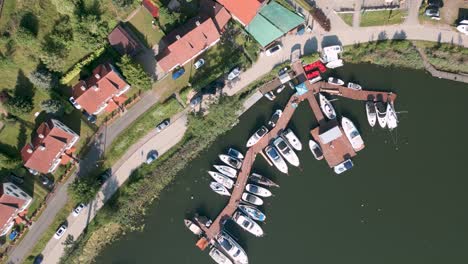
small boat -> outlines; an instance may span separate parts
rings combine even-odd
[[[309,147],[312,153],[317,160],[319,160],[323,159],[323,153],[320,146],[313,140],[309,140]]]
[[[349,159],[345,161],[334,167],[334,171],[336,174],[340,174],[352,168],[353,166],[353,162]]]
[[[233,216],[233,220],[242,228],[257,237],[260,237],[264,235],[264,232],[260,225],[240,211],[236,211]]]
[[[273,142],[273,144],[283,157],[292,165],[297,167],[301,164],[300,163],[299,159],[295,152],[293,151],[282,137],[277,137]]]
[[[344,81],[340,79],[334,77],[330,77],[329,76],[328,81],[329,84],[341,86],[344,85]]]
[[[376,110],[375,103],[371,101],[367,101],[369,102],[366,102],[366,110],[367,118],[368,122],[371,127],[374,127],[377,120],[377,115]]]
[[[393,103],[390,103],[390,101],[387,105],[387,114],[386,112],[387,118],[387,128],[388,126],[389,130],[392,130],[396,128],[398,124],[398,118],[396,113],[394,109]]]
[[[348,89],[349,88],[355,90],[362,90],[362,86],[358,84],[350,82],[347,84]]]
[[[290,128],[287,129],[281,133],[281,137],[283,137],[291,147],[298,151],[301,151],[302,149],[302,145],[299,139],[298,138]]]
[[[254,220],[261,221],[265,221],[266,217],[266,215],[257,208],[253,206],[241,204],[241,205],[238,206],[238,208]]]
[[[280,155],[278,151],[275,147],[269,146],[268,145],[265,149],[265,153],[276,167],[280,171],[287,174],[288,172],[288,168],[286,163],[282,157]]]
[[[271,180],[266,177],[256,173],[252,173],[249,178],[251,181],[256,183],[259,184],[270,187],[280,187],[280,186]]]
[[[264,95],[268,100],[272,101],[276,99],[276,97],[272,91],[270,91],[264,94]]]
[[[217,182],[221,184],[228,189],[230,189],[233,187],[234,183],[234,181],[226,176],[220,173],[211,171],[208,171],[208,172],[213,179]]]
[[[220,154],[219,156],[220,160],[224,162],[226,164],[236,169],[240,169],[241,165],[242,167],[242,162],[239,160],[230,156],[224,154]]]
[[[237,170],[231,167],[223,165],[214,165],[214,169],[215,168],[221,173],[231,178],[236,178],[237,176]]]
[[[233,262],[223,253],[215,247],[212,247],[209,253],[209,255],[216,263],[221,264],[233,264]]]
[[[227,154],[230,156],[239,160],[243,160],[244,159],[244,155],[239,151],[233,148],[229,148]]]
[[[277,88],[276,93],[278,94],[282,92],[284,90],[286,86],[283,84],[281,86]]]
[[[379,101],[375,104],[375,108],[377,113],[377,119],[379,124],[381,128],[385,128],[387,124],[387,111],[386,107],[384,103]]]
[[[281,116],[283,112],[281,109],[277,109],[272,116],[269,122],[268,123],[269,126],[273,128],[274,126],[275,128],[276,124]]]
[[[269,197],[273,194],[269,190],[260,186],[259,186],[252,184],[247,184],[246,186],[246,190],[251,193],[261,197]]]
[[[245,191],[242,195],[242,200],[251,204],[259,206],[263,205],[263,200],[257,196],[252,194],[250,194],[246,192]]]
[[[248,264],[248,257],[246,253],[242,247],[229,235],[224,231],[222,231],[220,235],[216,238],[222,250],[226,252],[234,261],[234,263],[239,264]]]
[[[267,134],[269,130],[264,126],[263,126],[255,132],[249,139],[246,145],[248,147],[250,147],[254,145],[263,137]]]
[[[323,95],[320,92],[319,95],[320,106],[323,112],[327,118],[331,120],[336,118],[336,113],[334,108],[330,101]]]
[[[344,131],[346,136],[350,142],[354,150],[359,151],[357,150],[361,150],[364,147],[364,143],[361,136],[359,132],[352,121],[349,119],[343,116],[341,122]]]
[[[192,221],[188,219],[184,219],[184,223],[187,228],[193,233],[196,235],[201,235],[203,232],[201,228]]]
[[[227,188],[222,184],[218,182],[211,182],[210,185],[209,185],[212,190],[217,193],[224,196],[229,196],[231,195]]]
[[[338,59],[338,60],[331,61],[326,64],[326,67],[332,69],[340,67],[344,65],[343,61],[342,59]]]

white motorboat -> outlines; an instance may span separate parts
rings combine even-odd
[[[251,184],[247,184],[246,186],[246,190],[251,193],[261,197],[268,197],[272,196],[272,192],[267,189],[257,185]]]
[[[333,69],[343,66],[344,64],[342,59],[339,59],[334,61],[328,62],[325,66],[328,68]]]
[[[347,86],[348,88],[356,90],[362,90],[362,86],[358,84],[350,82],[347,84]]]
[[[229,196],[231,195],[227,188],[222,184],[218,182],[211,182],[210,185],[209,185],[212,190],[217,193],[224,196]]]
[[[301,151],[302,149],[302,145],[299,139],[298,138],[290,128],[287,129],[281,133],[281,135],[287,142],[291,147],[298,151]]]
[[[201,228],[190,220],[188,219],[184,219],[184,223],[187,228],[193,233],[196,235],[201,235],[203,232]]]
[[[340,174],[352,168],[353,166],[353,162],[349,159],[348,159],[334,167],[334,171],[336,174]]]
[[[241,165],[242,167],[242,162],[239,160],[228,155],[222,154],[219,155],[220,160],[224,162],[226,164],[236,169],[240,169]]]
[[[209,255],[216,263],[221,264],[233,264],[233,262],[223,253],[215,247],[212,247],[209,253]]]
[[[317,160],[319,160],[323,159],[323,153],[320,146],[313,140],[309,140],[309,147],[312,153]]]
[[[239,151],[233,148],[229,148],[227,154],[230,156],[239,160],[243,160],[244,159],[244,155]]]
[[[260,237],[264,235],[264,232],[260,225],[241,212],[240,211],[236,211],[233,216],[233,220],[242,228],[257,237]]]
[[[327,118],[331,120],[336,118],[336,113],[334,108],[330,101],[323,95],[320,92],[319,95],[320,106],[323,112]]]
[[[282,137],[277,137],[273,142],[273,144],[283,157],[292,165],[297,167],[301,164],[300,163],[299,159],[295,152],[293,151]]]
[[[281,86],[277,88],[276,93],[277,91],[277,94],[281,93],[285,88],[286,87],[283,83]]]
[[[277,168],[282,172],[287,174],[288,172],[288,168],[286,163],[279,153],[277,149],[276,148],[271,146],[267,146],[265,149],[265,153],[276,167]]]
[[[364,143],[361,136],[359,132],[352,121],[349,119],[343,116],[341,122],[344,131],[346,136],[350,142],[353,148],[353,149],[357,151],[362,149],[364,147]]]
[[[221,173],[231,178],[236,178],[237,176],[237,170],[234,169],[234,168],[224,165],[214,165],[214,169],[215,168]]]
[[[252,173],[249,178],[252,181],[258,184],[259,184],[270,187],[280,187],[280,186],[271,180],[266,177],[256,173]]]
[[[268,100],[272,101],[276,99],[276,97],[272,91],[270,91],[264,94],[264,95]]]
[[[340,79],[334,77],[330,77],[329,76],[328,81],[329,84],[341,86],[344,85],[344,81]]]
[[[269,126],[273,128],[274,126],[275,128],[276,124],[281,116],[283,112],[281,109],[277,109],[272,116],[269,122],[268,123]]]
[[[239,264],[248,264],[248,257],[246,253],[242,247],[229,235],[226,232],[222,231],[220,235],[216,238],[222,250],[226,252],[234,261],[234,263]]]
[[[384,103],[379,101],[375,104],[375,108],[377,113],[377,119],[379,124],[381,128],[385,128],[387,124],[387,111],[386,107]]]
[[[367,119],[370,126],[373,127],[375,126],[377,119],[377,114],[376,110],[375,103],[371,101],[367,101],[369,102],[366,102],[366,109]]]
[[[263,200],[257,196],[246,192],[245,191],[242,195],[242,200],[251,204],[259,206],[263,205]]]
[[[396,113],[394,107],[393,103],[389,102],[387,105],[387,126],[389,130],[392,130],[396,128],[398,124],[398,118]]]
[[[255,132],[249,139],[246,145],[248,147],[250,147],[254,145],[262,138],[268,133],[268,129],[264,126],[263,126]]]
[[[227,188],[227,189],[231,189],[233,187],[234,181],[228,177],[218,172],[210,171],[208,171],[208,172],[213,179],[217,182],[221,184]]]
[[[238,206],[238,208],[254,220],[261,221],[265,221],[266,217],[266,215],[257,208],[253,206],[241,204],[241,205]]]

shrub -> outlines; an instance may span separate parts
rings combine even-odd
[[[323,11],[319,8],[314,8],[314,9],[310,11],[310,13],[313,17],[326,32],[327,30],[327,32],[331,30],[331,24],[329,18],[327,18]]]
[[[61,101],[57,100],[50,99],[41,102],[41,109],[48,113],[57,113],[62,111],[63,110],[63,106]]]
[[[42,70],[37,70],[30,73],[28,77],[29,77],[30,82],[34,84],[36,87],[44,89],[49,89],[56,85],[56,79],[54,75],[50,72],[44,69],[40,69]]]
[[[146,90],[150,90],[152,87],[152,83],[151,79],[144,70],[141,65],[134,62],[131,59],[128,55],[124,55],[121,59],[121,62],[117,64],[120,68],[124,76],[129,83],[133,86],[140,89]]]
[[[128,7],[134,4],[135,0],[112,0],[113,3],[119,7],[123,8]]]
[[[80,62],[74,65],[72,69],[69,71],[61,78],[60,83],[62,84],[66,84],[70,82],[73,79],[81,72],[82,68],[93,62],[96,59],[103,54],[107,47],[106,46],[98,49],[96,51]]]
[[[33,109],[33,107],[32,98],[28,97],[20,96],[16,96],[8,99],[5,105],[8,112],[14,115],[18,115],[30,113]]]
[[[68,190],[69,193],[76,202],[88,203],[90,201],[94,198],[99,189],[99,185],[97,181],[96,181],[91,177],[86,177],[82,178],[78,178],[74,180],[74,182],[69,185]]]

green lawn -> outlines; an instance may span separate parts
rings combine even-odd
[[[16,7],[16,4],[17,0],[4,0],[3,8],[1,13],[0,20],[0,31],[2,31],[8,23],[10,19],[10,18],[14,11]]]
[[[125,25],[132,30],[135,34],[148,48],[152,48],[154,45],[158,44],[161,39],[165,34],[159,29],[155,29],[152,24],[153,18],[149,12],[144,8],[140,8],[139,12],[129,21]]]
[[[460,46],[448,44],[438,44],[433,42],[417,41],[413,41],[415,45],[421,48],[425,52],[430,63],[438,70],[451,72],[458,73],[468,73],[468,49]]]
[[[396,9],[398,10],[393,10],[371,11],[366,11],[362,13],[361,17],[360,26],[363,27],[373,26],[386,25],[398,24],[402,23],[407,15],[407,10]]]
[[[353,26],[353,18],[354,14],[352,13],[338,13],[338,14],[342,19],[344,22],[350,26]]]

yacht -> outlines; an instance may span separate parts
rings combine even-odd
[[[237,176],[237,170],[234,169],[234,168],[224,165],[214,165],[213,167],[221,173],[231,178],[236,178]]]
[[[236,211],[233,216],[233,220],[242,228],[257,237],[260,237],[264,235],[264,231],[263,230],[258,223],[257,223],[241,212],[240,211]]]
[[[385,128],[387,124],[387,111],[386,107],[384,103],[379,101],[375,105],[375,107],[377,115],[377,120],[381,128]]]
[[[393,103],[389,102],[387,105],[387,114],[386,112],[387,118],[387,127],[390,129],[388,130],[392,130],[396,128],[398,124],[398,118],[396,112],[395,112]]]
[[[312,153],[317,160],[319,160],[323,159],[323,153],[320,146],[313,140],[309,140],[309,147]]]
[[[193,233],[196,235],[201,235],[203,232],[201,228],[192,221],[188,219],[184,219],[184,223],[187,228]]]
[[[350,82],[347,84],[348,89],[349,88],[355,90],[362,90],[362,86],[358,84]]]
[[[221,184],[227,188],[230,189],[233,187],[234,183],[234,181],[228,177],[220,173],[211,171],[208,171],[209,175],[217,182]]]
[[[250,194],[246,192],[245,191],[242,195],[242,200],[251,204],[259,206],[263,205],[263,200],[257,196],[252,194]]]
[[[276,167],[277,168],[282,172],[287,174],[288,172],[288,168],[286,163],[279,153],[275,148],[271,146],[267,146],[265,149],[265,153]]]
[[[239,160],[243,160],[244,159],[244,155],[239,151],[233,148],[229,148],[227,154],[230,156]]]
[[[336,174],[340,174],[352,168],[353,166],[353,162],[349,159],[348,159],[334,167],[334,171]]]
[[[346,136],[350,142],[354,150],[358,151],[362,149],[364,147],[364,143],[361,136],[359,132],[352,121],[349,119],[343,116],[341,121],[342,125],[344,131]]]
[[[301,151],[302,149],[302,145],[299,139],[298,138],[290,128],[287,129],[281,133],[281,137],[283,137],[291,147],[298,151]]]
[[[281,109],[277,109],[273,115],[272,116],[269,122],[268,123],[269,126],[273,128],[274,126],[275,128],[276,124],[281,116],[283,112]]]
[[[299,159],[295,152],[291,149],[282,137],[277,137],[273,142],[273,144],[283,157],[292,165],[298,167],[300,164]]]
[[[251,181],[265,186],[272,187],[280,187],[280,186],[271,180],[266,177],[256,173],[252,173],[249,178]]]
[[[375,103],[371,101],[367,101],[366,104],[366,109],[367,119],[370,126],[373,127],[375,126],[377,119],[377,115],[376,110]]]
[[[267,189],[253,184],[247,184],[246,186],[246,190],[251,193],[261,197],[268,197],[272,196],[272,192]]]
[[[224,231],[222,231],[220,235],[216,238],[222,250],[226,252],[232,259],[237,264],[248,264],[248,257],[246,253],[242,247],[229,235]]]
[[[238,206],[239,210],[240,210],[246,214],[251,218],[254,220],[261,221],[265,221],[266,217],[266,215],[257,208],[253,206],[242,204]]]
[[[344,81],[343,81],[340,79],[333,77],[329,77],[328,79],[328,83],[333,85],[337,85],[340,86],[344,85]]]
[[[323,95],[320,92],[319,95],[320,106],[323,112],[327,118],[331,120],[336,118],[336,113],[334,108],[330,101]]]
[[[211,182],[210,184],[210,188],[215,192],[221,195],[225,196],[229,196],[231,195],[227,188],[222,184],[218,182]]]
[[[224,162],[226,164],[236,169],[240,169],[241,165],[242,167],[242,162],[239,160],[228,155],[222,154],[219,155],[220,160]]]
[[[212,247],[209,253],[209,255],[216,263],[221,264],[233,264],[233,262],[223,253],[215,247]]]
[[[250,147],[254,145],[262,138],[268,133],[268,129],[264,126],[263,126],[255,132],[249,139],[246,145],[248,147]]]

